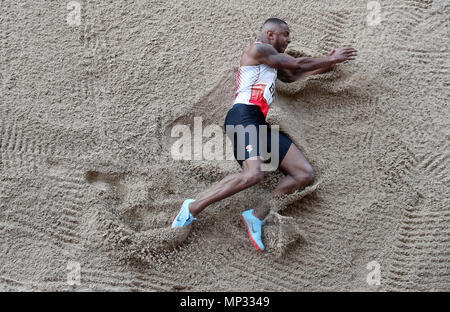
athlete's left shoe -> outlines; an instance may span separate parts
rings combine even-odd
[[[254,209],[250,209],[250,210],[245,211],[242,213],[242,217],[245,224],[247,228],[249,236],[251,240],[254,245],[259,251],[263,251],[265,247],[264,246],[262,242],[262,227],[265,223],[265,221],[258,218],[253,214]]]
[[[172,226],[172,228],[186,226],[193,222],[197,220],[191,213],[189,209],[190,202],[191,203],[195,201],[194,199],[188,199],[186,200],[185,200],[178,214],[173,221]]]

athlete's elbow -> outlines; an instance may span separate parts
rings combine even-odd
[[[298,58],[297,61],[296,67],[297,67],[296,71],[299,73],[303,73],[311,71],[321,67],[314,59],[315,58],[310,58],[304,57],[306,58]]]
[[[298,75],[296,76],[302,75],[315,69],[315,67],[310,64],[301,64],[303,65],[299,65],[297,71]]]
[[[297,58],[296,61],[295,68],[294,70],[298,72],[302,72],[307,70],[308,69],[309,61],[308,63],[307,58],[303,58],[303,57],[301,58]]]

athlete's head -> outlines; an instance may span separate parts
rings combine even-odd
[[[276,18],[268,18],[264,23],[261,30],[261,39],[270,44],[275,48],[278,52],[283,53],[286,49],[289,43],[291,42],[290,37],[290,31],[287,23],[280,19]]]

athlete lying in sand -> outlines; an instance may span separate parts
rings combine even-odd
[[[239,70],[237,76],[235,98],[234,104],[227,114],[225,121],[225,126],[256,126],[258,139],[261,133],[267,145],[267,149],[271,156],[278,155],[277,166],[285,175],[268,199],[281,194],[288,194],[304,188],[314,181],[314,172],[311,166],[297,146],[285,134],[277,133],[279,143],[271,145],[271,129],[265,118],[274,97],[275,87],[275,82],[277,78],[284,82],[292,82],[313,75],[323,73],[332,69],[335,64],[350,60],[354,60],[357,55],[357,50],[350,48],[340,48],[332,50],[327,57],[315,58],[305,57],[295,58],[283,53],[291,41],[289,27],[284,21],[276,18],[270,18],[263,25],[259,41],[255,42],[245,49],[241,58]],[[253,145],[249,135],[245,136],[245,140],[238,140],[235,132],[231,133],[227,131],[234,144],[234,155],[243,170],[239,173],[229,175],[216,184],[198,199],[186,199],[172,224],[172,227],[188,226],[209,205],[228,197],[260,182],[264,175],[260,165],[268,160],[262,158],[261,147]],[[267,199],[254,208],[243,212],[242,217],[247,228],[250,239],[256,248],[261,251],[265,249],[261,237],[264,220],[270,209]],[[260,131],[262,125],[267,127],[267,134]]]

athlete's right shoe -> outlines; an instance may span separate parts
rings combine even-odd
[[[242,217],[245,224],[247,228],[250,239],[255,247],[260,251],[263,251],[265,247],[264,246],[262,242],[262,227],[265,223],[264,219],[263,221],[256,217],[253,213],[254,209],[250,209],[250,210],[245,211],[242,213]]]
[[[172,226],[172,228],[186,226],[190,224],[192,222],[197,220],[190,212],[189,207],[190,203],[194,202],[196,200],[192,199],[189,199],[185,200],[178,214],[173,221]]]

